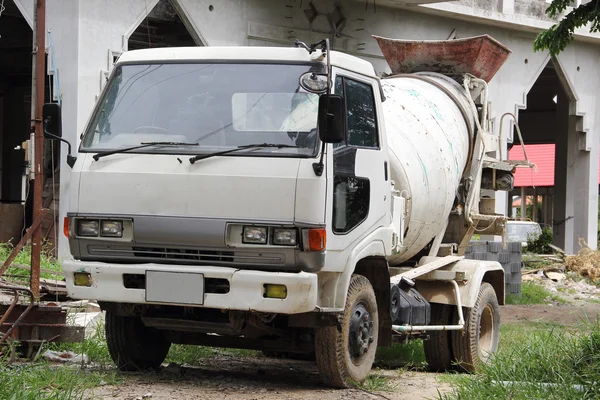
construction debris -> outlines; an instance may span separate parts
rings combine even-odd
[[[575,255],[565,257],[565,263],[567,270],[575,272],[582,276],[587,277],[595,282],[600,282],[600,252],[591,249],[586,245]]]
[[[43,354],[43,358],[51,362],[70,363],[87,363],[88,359],[86,355],[79,355],[74,353],[70,351],[57,352],[57,351],[48,350]]]

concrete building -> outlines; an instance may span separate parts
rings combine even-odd
[[[49,90],[46,97],[62,103],[64,138],[72,142],[75,152],[89,114],[119,54],[128,49],[156,46],[193,45],[209,46],[232,45],[290,45],[296,39],[312,43],[326,36],[332,39],[334,49],[348,52],[372,62],[379,73],[388,72],[388,68],[372,35],[408,39],[447,39],[489,34],[512,50],[509,60],[492,81],[490,88],[495,129],[499,128],[502,114],[512,113],[518,118],[526,143],[555,143],[557,148],[555,178],[554,221],[565,221],[554,227],[555,243],[570,252],[578,249],[578,237],[583,237],[591,246],[596,247],[597,219],[598,146],[600,133],[599,104],[596,94],[600,89],[600,76],[597,69],[600,59],[600,36],[581,30],[564,53],[553,59],[545,52],[533,52],[533,40],[538,32],[554,23],[544,15],[548,0],[462,0],[451,2],[408,0],[318,0],[47,0],[48,54]],[[27,94],[30,84],[31,29],[33,17],[33,0],[4,0],[5,9],[0,18],[0,100],[2,125],[2,200],[23,201],[27,193],[22,180],[24,151],[15,153],[14,147],[29,137]],[[69,206],[69,168],[66,164],[66,149],[63,145],[60,155],[60,206],[55,221],[61,221]],[[514,128],[506,117],[501,134],[509,142],[513,140]],[[496,201],[498,213],[508,212],[507,195]],[[68,254],[66,240],[59,240],[59,254],[61,258]],[[13,108],[22,102],[26,105],[16,112]],[[405,3],[432,3],[418,5]]]

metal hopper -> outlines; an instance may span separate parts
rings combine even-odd
[[[436,72],[446,74],[462,74],[469,73],[487,82],[491,80],[504,63],[512,51],[488,35],[484,35],[470,38],[435,41],[420,41],[391,39],[373,35],[377,42],[393,74],[420,72]]]

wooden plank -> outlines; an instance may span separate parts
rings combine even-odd
[[[464,256],[447,256],[413,269],[409,271],[396,275],[389,280],[395,284],[399,284],[402,278],[414,279],[420,276],[436,270],[443,267],[458,261],[464,259]]]

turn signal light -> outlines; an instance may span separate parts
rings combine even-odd
[[[264,297],[266,298],[285,299],[287,296],[287,288],[285,285],[269,284],[265,284],[264,287],[265,291],[264,293]]]
[[[326,229],[309,229],[308,232],[308,237],[309,247],[311,251],[321,251],[325,250],[326,246]]]
[[[70,221],[69,217],[64,217],[63,228],[63,232],[65,236],[65,237],[70,238],[70,227],[69,225]]]

